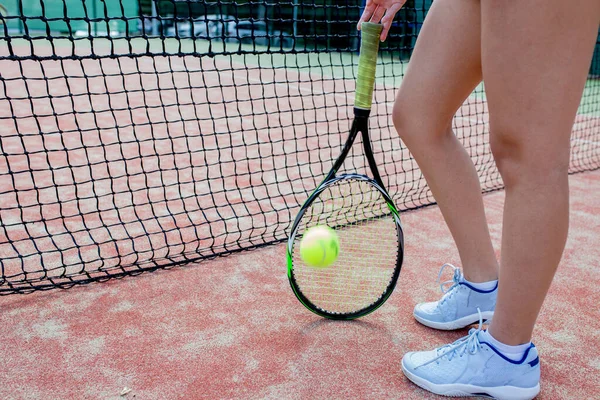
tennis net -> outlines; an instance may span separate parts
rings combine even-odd
[[[23,293],[125,276],[284,241],[299,207],[328,171],[344,142],[351,120],[359,36],[355,28],[363,1],[289,1],[55,0],[22,1],[0,6],[0,290],[0,294]],[[393,129],[390,114],[396,90],[401,80],[430,1],[410,0],[397,17],[388,40],[381,46],[371,124],[373,147],[383,179],[399,208],[406,211],[435,202],[419,169]],[[482,85],[467,100],[454,118],[454,128],[476,165],[484,192],[503,187],[488,145],[488,113]],[[571,172],[600,168],[600,79],[600,55],[597,51],[572,134]],[[349,170],[365,171],[365,160],[358,145],[345,163]]]

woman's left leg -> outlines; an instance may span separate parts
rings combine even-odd
[[[482,67],[490,115],[491,145],[494,156],[505,185],[505,202],[497,305],[489,333],[498,341],[511,346],[530,342],[535,322],[560,260],[567,237],[569,204],[568,187],[568,171],[570,152],[570,135],[588,72],[600,21],[600,0],[581,0],[576,4],[562,0],[482,0]]]
[[[568,174],[570,134],[588,70],[600,20],[600,2],[596,0],[581,0],[576,3],[561,0],[482,0],[482,69],[490,112],[492,150],[506,187],[498,298],[494,315],[489,331],[474,330],[464,339],[429,352],[412,352],[405,355],[402,361],[403,372],[415,383],[435,393],[454,396],[487,395],[498,398],[531,399],[539,393],[540,366],[537,350],[530,342],[532,330],[564,249],[568,226]]]

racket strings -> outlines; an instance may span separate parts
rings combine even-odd
[[[347,314],[366,309],[378,301],[387,291],[392,281],[397,261],[399,244],[396,223],[381,192],[369,181],[350,178],[344,178],[324,190],[305,212],[295,239],[293,259],[293,271],[297,287],[309,301],[322,310],[330,313]],[[297,251],[303,232],[316,225],[328,225],[336,230],[340,241],[340,254],[335,263],[325,268],[313,268],[303,262]]]

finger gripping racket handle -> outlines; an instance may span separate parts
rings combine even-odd
[[[382,29],[382,25],[368,22],[361,23],[361,42],[357,76],[355,101],[354,106],[361,109],[370,110],[372,104],[373,92],[378,52],[379,48],[380,36]]]

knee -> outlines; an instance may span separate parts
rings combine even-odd
[[[524,157],[523,150],[523,145],[517,135],[503,131],[495,131],[490,134],[490,147],[497,167],[506,184],[508,184],[507,179],[511,180],[512,176],[516,176]]]
[[[400,138],[406,141],[407,138],[409,138],[410,126],[413,122],[410,117],[410,111],[398,100],[396,100],[393,107],[392,116],[392,121],[397,132]]]
[[[434,144],[442,140],[452,134],[451,127],[452,118],[443,121],[439,117],[435,118],[422,108],[415,104],[405,100],[398,98],[394,104],[392,115],[392,120],[395,128],[399,136],[409,148],[421,144]]]
[[[568,175],[569,157],[568,142],[564,148],[549,145],[536,140],[530,140],[530,136],[527,130],[512,131],[508,129],[504,130],[492,130],[490,137],[490,147],[500,174],[506,187],[510,188],[523,182],[528,183],[535,182],[540,183],[546,180],[551,181],[564,178]]]

